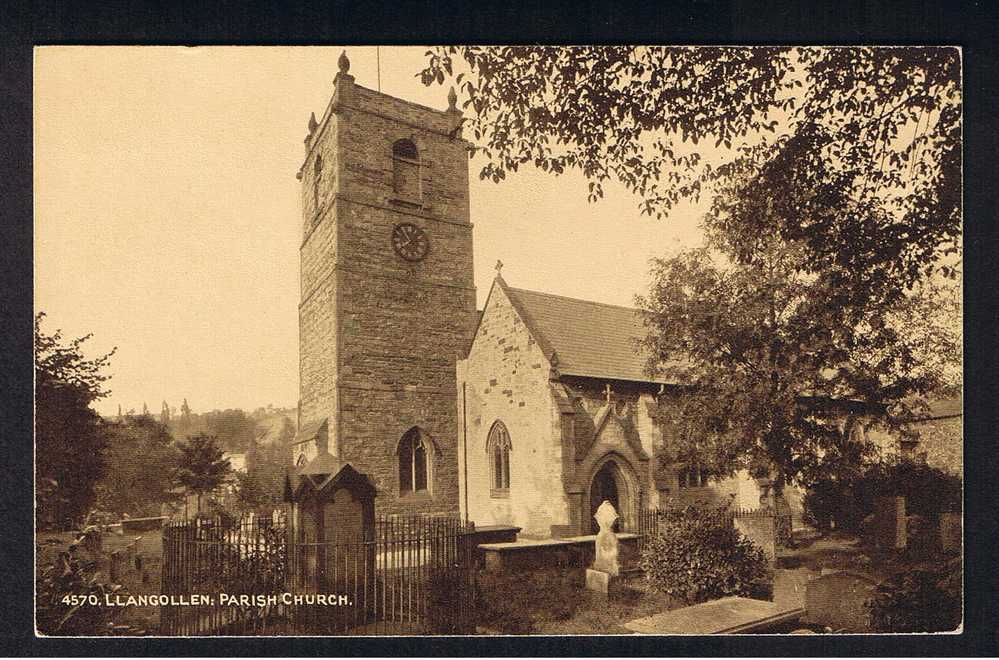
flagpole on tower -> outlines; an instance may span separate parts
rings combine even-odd
[[[377,75],[376,73],[377,81],[377,89],[379,93],[381,91],[380,82],[380,47],[376,46],[376,67]]]

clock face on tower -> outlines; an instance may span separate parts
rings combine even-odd
[[[392,233],[392,245],[396,253],[404,259],[414,262],[423,260],[427,255],[429,248],[429,238],[423,229],[411,223],[400,223],[395,226]]]

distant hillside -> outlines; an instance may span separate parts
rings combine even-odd
[[[272,408],[267,410],[259,409],[250,415],[256,421],[258,434],[257,438],[258,444],[267,445],[276,443],[282,440],[282,431],[287,437],[286,424],[290,424],[290,431],[293,437],[297,429],[296,421],[298,416],[296,408]]]
[[[185,401],[179,410],[164,403],[159,413],[149,412],[149,416],[159,422],[164,423],[174,440],[181,441],[189,436],[204,433],[215,436],[223,450],[231,452],[248,452],[254,444],[267,445],[283,442],[288,443],[296,432],[297,408],[260,407],[249,413],[241,409],[214,410],[201,413],[192,412]],[[106,416],[107,421],[117,421],[122,418],[135,418],[143,415],[131,409],[118,415]]]

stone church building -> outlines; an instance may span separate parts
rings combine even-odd
[[[735,498],[740,506],[757,506],[760,495],[751,479],[735,478],[716,483],[696,469],[659,469],[656,453],[670,435],[655,422],[656,395],[667,385],[644,376],[644,360],[634,344],[645,333],[637,310],[510,288],[498,274],[481,313],[477,312],[472,260],[473,230],[469,210],[469,143],[462,138],[462,118],[452,89],[446,110],[435,110],[356,85],[345,54],[341,56],[331,99],[320,120],[310,117],[300,178],[302,207],[301,246],[299,432],[292,451],[296,474],[312,474],[332,461],[350,464],[375,483],[377,514],[434,513],[460,514],[479,525],[506,524],[522,527],[522,536],[590,534],[593,509],[608,498],[628,521],[639,509],[672,499]]]
[[[639,510],[667,503],[729,502],[746,509],[760,504],[760,488],[745,474],[719,480],[681,465],[661,466],[657,456],[671,435],[657,419],[658,395],[672,384],[647,377],[644,357],[637,344],[647,333],[639,310],[513,288],[497,274],[466,358],[458,363],[459,399],[462,438],[459,446],[461,509],[476,524],[506,524],[521,527],[523,536],[536,537],[580,535],[594,532],[592,514],[604,499],[611,501],[626,523],[634,521]]]

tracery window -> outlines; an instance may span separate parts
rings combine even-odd
[[[498,496],[508,493],[510,486],[510,452],[512,448],[509,433],[503,422],[497,420],[492,426],[487,439],[486,448],[490,463],[490,474],[491,488],[494,495]]]
[[[398,449],[400,494],[426,493],[430,492],[431,476],[431,468],[433,452],[432,444],[422,431],[415,426],[403,436]]]

